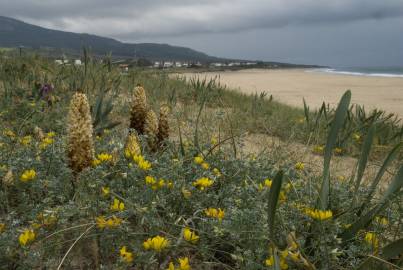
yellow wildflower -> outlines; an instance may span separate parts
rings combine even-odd
[[[376,248],[377,247],[378,247],[379,242],[378,238],[376,234],[372,232],[367,232],[365,235],[364,240],[369,244]]]
[[[191,192],[188,190],[184,188],[182,188],[181,193],[182,191],[182,195],[183,195],[185,199],[189,199],[191,196]]]
[[[40,149],[44,149],[49,145],[54,143],[54,139],[53,138],[45,137],[41,142],[39,146]]]
[[[313,148],[313,152],[317,154],[323,154],[324,150],[324,146],[318,145]]]
[[[36,173],[34,169],[29,169],[31,170],[25,170],[21,176],[20,175],[20,180],[23,182],[27,182],[34,179],[36,177]]]
[[[3,223],[0,223],[0,234],[4,232],[6,227],[7,226]]]
[[[12,130],[8,129],[7,129],[3,131],[3,135],[6,136],[11,137],[15,137],[16,136],[14,132]]]
[[[102,193],[105,197],[106,196],[109,195],[110,191],[110,188],[108,187],[101,187]]]
[[[269,258],[265,260],[265,265],[269,267],[270,267],[274,265],[274,258],[275,257],[271,256]]]
[[[168,266],[167,270],[175,270],[175,266],[174,266],[173,262],[170,262]]]
[[[178,259],[179,265],[179,270],[190,270],[191,268],[189,264],[189,258],[187,257],[183,257]]]
[[[201,190],[205,190],[204,189],[213,185],[214,181],[206,177],[202,177],[193,182],[193,186]]]
[[[161,252],[164,249],[168,247],[170,243],[169,240],[164,237],[158,236],[154,236],[156,237],[148,238],[144,243],[143,241],[143,246],[145,250],[147,250],[151,249],[157,252]]]
[[[202,168],[206,170],[209,169],[210,165],[206,162],[203,162],[201,165]]]
[[[193,231],[187,227],[186,227],[183,232],[183,236],[185,240],[193,244],[197,243],[199,239],[199,236]]]
[[[127,251],[127,250],[126,246],[124,246],[119,250],[120,256],[124,262],[129,263],[131,263],[133,261],[134,257],[132,252]]]
[[[92,165],[95,167],[99,165],[100,163],[101,165],[101,161],[99,159],[95,159],[92,161]]]
[[[309,216],[314,219],[321,220],[325,220],[331,218],[333,215],[331,210],[327,210],[311,209],[307,208],[306,210],[305,208],[305,213]]]
[[[298,170],[304,170],[304,163],[300,162],[297,162],[295,165],[295,169]]]
[[[209,217],[213,217],[219,219],[220,221],[224,218],[225,214],[224,210],[220,209],[222,208],[215,209],[217,208],[208,208],[204,210],[204,213]]]
[[[112,218],[107,219],[106,220],[104,216],[100,216],[96,218],[96,223],[98,228],[102,229],[107,228],[113,228],[118,226],[122,223],[122,219],[119,218],[115,216],[110,217]]]
[[[334,149],[334,153],[338,155],[342,154],[343,150],[342,148],[337,147]]]
[[[142,159],[140,161],[139,159],[138,166],[139,168],[143,170],[149,170],[151,167],[151,163],[149,161]]]
[[[24,145],[25,146],[26,146],[31,143],[32,139],[32,137],[30,136],[24,136],[20,141],[20,143]]]
[[[346,177],[341,175],[337,177],[338,180],[342,182],[346,180]]]
[[[288,269],[288,266],[285,259],[286,258],[280,257],[280,269],[284,270]],[[265,260],[265,265],[269,267],[274,266],[274,258],[275,257],[271,256],[269,258]]]
[[[52,138],[56,136],[56,133],[52,131],[50,132],[49,132],[45,135],[49,138]]]
[[[221,173],[218,168],[214,168],[213,170],[213,174],[214,173],[216,177],[221,177]]]
[[[359,133],[354,133],[352,136],[355,141],[358,142],[360,141],[361,137]]]
[[[122,202],[118,199],[114,198],[114,200],[112,204],[111,205],[110,209],[113,211],[123,211],[125,207],[124,203]]]
[[[202,164],[204,161],[203,157],[199,155],[200,156],[196,156],[194,159],[194,162],[197,164]]]
[[[375,219],[375,221],[379,224],[385,226],[389,224],[387,223],[389,223],[387,218],[383,217],[376,216]]]
[[[23,246],[25,246],[30,243],[34,241],[36,236],[33,230],[31,229],[25,229],[19,236],[19,243]]]
[[[101,161],[102,162],[108,162],[112,161],[113,157],[111,154],[106,153],[102,153],[97,155],[97,159]]]

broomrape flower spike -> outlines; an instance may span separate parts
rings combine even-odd
[[[36,236],[33,230],[31,229],[25,229],[19,236],[19,242],[21,246],[25,246],[34,241]]]
[[[134,256],[132,252],[127,251],[127,247],[125,246],[124,246],[119,250],[120,256],[124,262],[129,263],[133,262]]]
[[[170,243],[169,240],[164,237],[160,236],[154,236],[156,237],[149,238],[144,242],[143,243],[143,248],[146,250],[153,250],[157,252],[160,252],[169,246]]]
[[[195,232],[191,230],[187,227],[186,227],[183,232],[183,236],[185,240],[193,244],[195,244],[199,241],[199,237]]]
[[[214,181],[206,177],[201,177],[203,178],[200,178],[195,181],[191,184],[200,190],[204,190],[204,189],[213,185]]]
[[[89,105],[85,94],[77,92],[73,96],[70,105],[68,115],[67,142],[67,154],[69,162],[69,167],[77,174],[92,164],[94,157],[94,149],[92,136],[93,132],[92,122]]]
[[[33,169],[29,169],[31,170],[25,170],[20,177],[20,180],[23,182],[27,182],[31,180],[35,179],[36,175],[36,171]]]

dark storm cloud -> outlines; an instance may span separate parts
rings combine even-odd
[[[106,0],[26,0],[18,1],[0,0],[0,11],[3,15],[15,17],[40,25],[65,30],[80,32],[87,32],[123,38],[127,40],[143,37],[163,36],[174,35],[178,36],[193,33],[215,33],[236,32],[254,29],[269,28],[275,28],[280,26],[319,23],[333,23],[372,19],[380,19],[403,16],[403,0],[337,0],[333,1],[303,0],[206,0],[202,1],[174,0],[135,1],[125,0],[114,1]]]

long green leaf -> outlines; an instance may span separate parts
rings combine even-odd
[[[403,238],[401,238],[389,244],[382,248],[380,259],[387,261],[401,254],[403,254]],[[380,268],[374,268],[374,266],[377,267],[375,261],[375,259],[370,257],[371,258],[368,258],[355,269],[357,270],[378,269]]]
[[[358,190],[360,186],[361,182],[367,163],[371,148],[373,143],[373,139],[376,131],[376,126],[373,124],[369,129],[368,133],[365,139],[364,143],[362,147],[362,151],[358,162],[358,166],[357,173],[354,190],[353,201],[353,207],[355,207]]]
[[[319,207],[322,209],[327,209],[329,200],[330,186],[330,162],[332,154],[333,149],[335,145],[339,131],[343,125],[349,106],[351,98],[351,90],[347,90],[343,95],[336,110],[335,116],[333,121],[331,127],[327,140],[324,157],[324,162],[323,179],[321,188],[319,196]]]
[[[385,160],[384,161],[382,166],[378,172],[376,176],[369,189],[368,194],[366,198],[362,204],[357,214],[359,216],[371,200],[377,186],[384,174],[387,168],[394,159],[399,152],[400,148],[403,146],[403,142],[402,142],[398,144],[389,152],[389,153]]]
[[[272,185],[270,189],[268,203],[268,216],[269,230],[269,234],[271,239],[274,239],[274,223],[276,208],[281,187],[283,178],[283,172],[281,169],[276,175],[273,181]]]
[[[371,209],[368,213],[361,217],[341,234],[341,239],[342,237],[343,242],[347,241],[353,238],[359,230],[364,229],[369,225],[375,216],[379,214],[388,204],[400,190],[403,185],[403,165],[401,165],[398,172],[391,183],[378,204]]]

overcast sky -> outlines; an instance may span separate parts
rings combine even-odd
[[[12,17],[45,27],[61,30],[91,33],[111,37],[128,42],[157,42],[190,47],[215,56],[234,58],[268,60],[288,62],[337,66],[403,66],[403,0],[204,0],[200,1],[184,0],[50,0],[0,0],[0,15]]]

